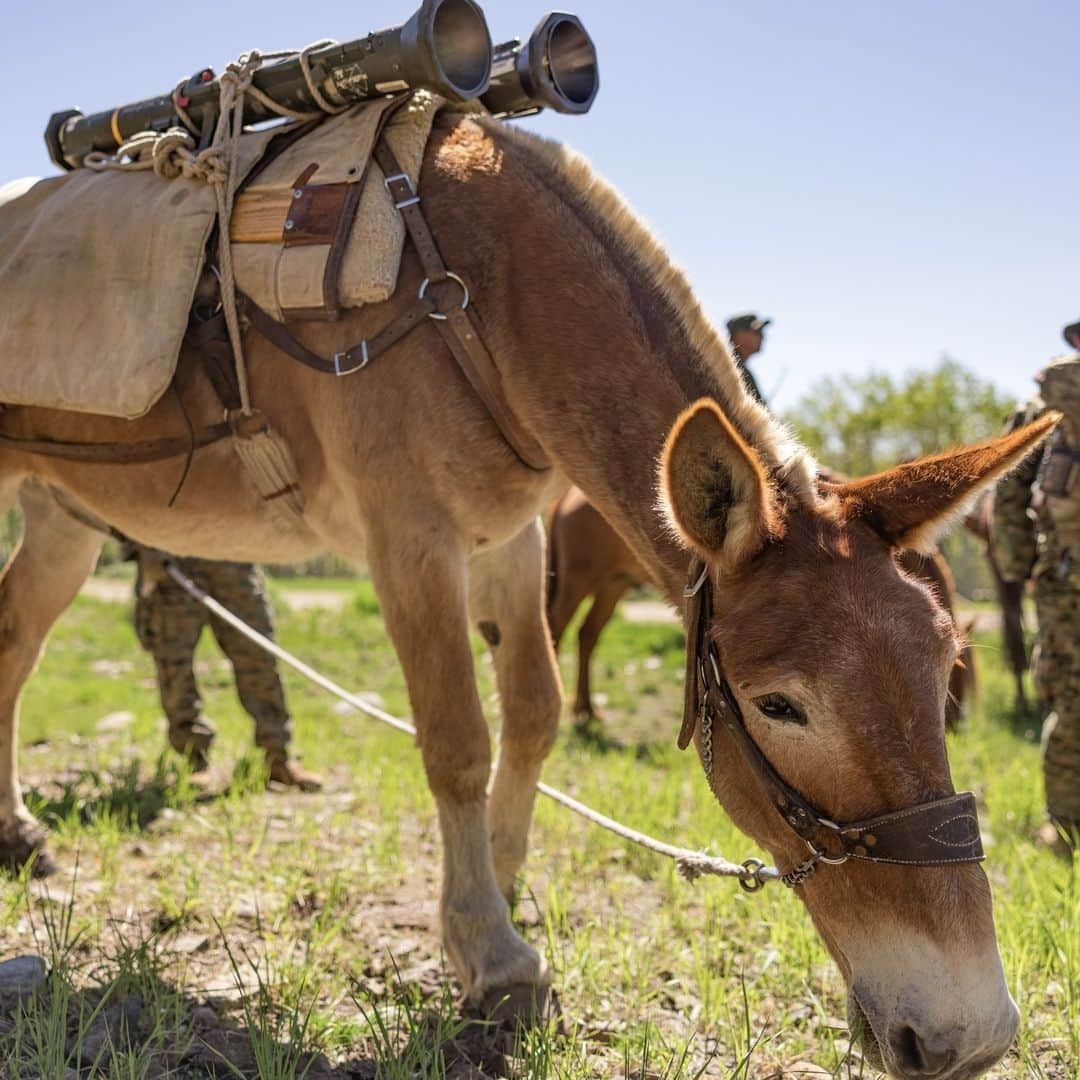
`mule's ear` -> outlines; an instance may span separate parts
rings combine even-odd
[[[661,492],[666,514],[685,544],[722,571],[730,571],[756,553],[768,539],[782,535],[783,525],[776,494],[758,455],[735,430],[714,401],[703,398],[680,414],[667,439],[661,460]]]
[[[862,519],[897,549],[914,549],[927,553],[935,539],[981,490],[988,487],[1017,464],[1050,433],[1062,415],[1051,412],[1031,424],[994,439],[900,465],[883,473],[837,485],[823,485],[839,496],[845,517]]]

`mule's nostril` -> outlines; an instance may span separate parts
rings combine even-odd
[[[952,1064],[955,1059],[955,1051],[950,1047],[935,1046],[932,1042],[925,1040],[908,1024],[893,1030],[890,1037],[890,1044],[896,1059],[906,1076],[919,1077],[934,1077],[943,1074]]]

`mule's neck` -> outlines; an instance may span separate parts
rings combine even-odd
[[[466,266],[489,346],[497,359],[506,394],[518,419],[538,438],[555,466],[580,487],[629,544],[670,599],[679,603],[689,556],[675,541],[658,505],[657,465],[666,436],[680,412],[699,397],[718,395],[706,365],[693,356],[687,334],[645,270],[633,260],[603,222],[559,185],[559,179],[522,157],[519,146],[486,136],[488,145],[471,151],[498,155],[498,167],[468,175],[467,183],[436,168],[424,195],[448,263]]]

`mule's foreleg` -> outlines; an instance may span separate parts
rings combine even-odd
[[[542,765],[555,740],[562,700],[561,686],[543,611],[543,533],[537,520],[500,549],[474,559],[470,569],[470,604],[474,618],[479,622],[492,648],[503,719],[497,769],[488,804],[488,819],[496,880],[504,896],[511,897],[515,877],[525,858],[536,791]]]
[[[23,538],[0,578],[0,865],[16,869],[44,847],[45,831],[26,808],[21,795],[17,763],[19,703],[23,686],[36,664],[55,619],[66,609],[93,568],[104,538],[101,534],[79,523],[59,507],[45,487],[29,481],[19,494],[24,518]],[[46,867],[43,856],[37,866]]]
[[[548,981],[542,958],[511,927],[508,906],[495,881],[486,820],[486,787],[490,769],[490,740],[478,697],[468,633],[465,562],[452,535],[440,535],[427,520],[404,539],[400,516],[393,534],[369,536],[369,564],[386,623],[404,670],[426,774],[437,804],[444,851],[444,867],[440,910],[444,946],[471,1002],[495,1004],[511,987],[539,987]]]

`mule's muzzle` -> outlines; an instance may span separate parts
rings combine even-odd
[[[967,1023],[955,1023],[946,1018],[928,1017],[914,1010],[900,1009],[895,1017],[888,1019],[880,1017],[868,999],[869,1015],[855,991],[848,996],[848,1021],[853,1037],[858,1039],[866,1064],[898,1080],[971,1080],[982,1075],[1001,1059],[1012,1042],[1019,1023],[1019,1012],[1010,997],[996,1022],[981,1034],[972,1031]]]

